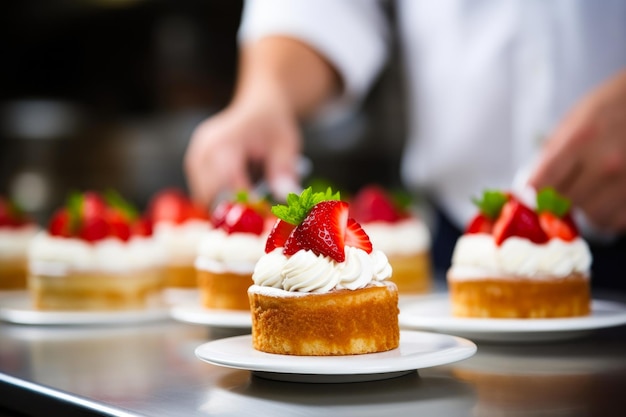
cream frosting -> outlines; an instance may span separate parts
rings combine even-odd
[[[231,272],[240,274],[253,273],[256,262],[264,255],[267,236],[266,232],[259,235],[248,233],[237,232],[229,234],[221,229],[213,229],[205,234],[200,242],[195,263],[197,269],[218,273]]]
[[[388,256],[397,255],[405,255],[424,252],[430,249],[431,243],[431,237],[430,232],[425,223],[414,217],[411,217],[395,223],[384,222],[380,221],[365,223],[361,225],[370,238],[374,248],[383,252]]]
[[[29,245],[32,240],[39,231],[39,227],[34,224],[29,224],[18,227],[0,227],[0,259],[26,259]]]
[[[30,244],[28,253],[29,268],[32,274],[61,276],[73,271],[87,271],[122,272],[163,266],[163,251],[152,237],[144,237],[134,236],[129,241],[125,242],[115,238],[108,238],[91,243],[75,238],[65,238],[52,236],[43,230],[35,236]]]
[[[262,256],[257,263],[252,276],[255,286],[270,287],[290,292],[311,293],[323,293],[336,289],[348,289],[353,290],[366,287],[371,284],[378,285],[392,276],[392,269],[385,254],[381,251],[375,249],[369,254],[361,249],[347,246],[345,250],[346,258],[345,262],[336,262],[329,257],[315,254],[308,250],[301,250],[290,256],[283,255],[283,248],[276,248],[271,252]]]
[[[154,236],[156,240],[162,247],[168,264],[184,266],[187,265],[193,265],[198,252],[198,247],[204,235],[212,229],[211,223],[205,220],[191,219],[179,224],[168,222],[159,222],[154,225]]]
[[[495,242],[492,236],[488,234],[465,234],[458,239],[452,256],[452,266],[448,275],[449,279],[457,280],[496,277],[523,277],[531,279],[543,279],[564,277],[574,273],[580,273],[589,276],[592,259],[590,250],[586,242],[579,237],[569,242],[556,238],[550,239],[546,244],[537,244],[527,239],[516,237],[509,237],[499,247]]]

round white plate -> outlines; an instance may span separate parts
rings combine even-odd
[[[188,323],[206,325],[214,327],[237,328],[251,328],[251,313],[247,311],[221,310],[213,309],[209,309],[197,304],[193,304],[188,303],[174,306],[170,310],[172,319]]]
[[[452,363],[470,357],[478,350],[474,342],[458,337],[433,333],[403,330],[400,335],[400,346],[390,351],[370,354],[341,356],[300,356],[272,354],[259,351],[252,348],[252,335],[239,336],[211,341],[196,348],[195,353],[199,359],[220,366],[253,371],[258,376],[276,380],[300,382],[335,383],[368,381],[386,379],[406,374],[419,369]]]
[[[442,332],[484,341],[521,342],[533,342],[563,340],[581,337],[597,329],[622,325],[626,324],[626,305],[608,301],[592,300],[591,315],[582,317],[542,319],[500,319],[478,318],[463,318],[453,317],[451,313],[451,307],[448,294],[432,296],[426,296],[419,300],[415,300],[410,304],[406,304],[400,309],[399,324],[404,328]]]
[[[0,296],[0,320],[17,324],[40,325],[93,325],[128,324],[164,320],[169,318],[169,311],[165,308],[148,308],[144,310],[110,311],[43,311],[34,309],[27,291],[8,295]]]

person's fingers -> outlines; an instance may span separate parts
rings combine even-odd
[[[299,193],[301,189],[297,165],[299,160],[301,139],[297,127],[289,125],[284,128],[278,133],[280,137],[273,141],[272,151],[268,153],[265,163],[265,170],[269,188],[275,198],[280,201],[285,201],[286,197],[289,193]]]
[[[597,187],[590,192],[587,197],[577,205],[585,214],[588,220],[596,227],[605,230],[618,231],[622,231],[626,230],[626,193],[624,193],[624,178],[616,178],[606,181],[603,187]]]
[[[564,194],[568,194],[572,185],[576,183],[581,173],[581,157],[587,144],[593,139],[594,130],[590,123],[585,120],[577,119],[573,116],[566,120],[549,141],[544,150],[534,171],[530,176],[529,184],[538,190],[549,185]]]

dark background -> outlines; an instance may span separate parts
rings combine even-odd
[[[10,195],[44,223],[54,208],[61,204],[70,190],[115,188],[135,204],[143,208],[153,193],[166,186],[186,187],[182,166],[182,158],[193,128],[201,121],[223,108],[230,100],[236,75],[237,61],[236,34],[243,2],[231,0],[53,0],[31,1],[5,3],[2,21],[0,80],[0,194]],[[346,117],[331,126],[318,127],[305,126],[305,153],[312,162],[313,170],[309,178],[323,178],[348,193],[369,182],[377,182],[390,187],[399,187],[398,166],[404,133],[402,118],[402,96],[398,81],[397,65],[392,64],[385,72],[361,111]]]

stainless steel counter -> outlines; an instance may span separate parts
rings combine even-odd
[[[318,384],[279,382],[260,378],[247,371],[229,369],[204,363],[194,356],[194,349],[205,341],[243,333],[171,321],[146,324],[96,328],[0,324],[0,416],[5,410],[35,415],[80,415],[88,412],[118,416],[326,416],[480,416],[626,416],[626,326],[600,330],[583,339],[540,344],[516,344],[478,343],[478,351],[475,356],[460,362],[426,369],[400,377],[379,381],[339,384]]]

